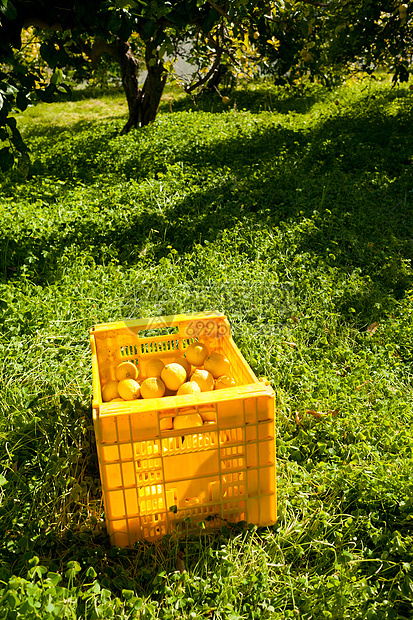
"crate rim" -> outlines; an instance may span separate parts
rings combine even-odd
[[[193,320],[214,319],[224,320],[228,322],[228,318],[225,314],[218,311],[206,311],[204,312],[197,312],[185,314],[161,315],[136,319],[122,319],[114,322],[100,323],[94,324],[90,329],[90,334],[110,330],[112,331],[127,328],[137,328],[138,331],[150,328],[155,329],[165,327],[170,327]]]
[[[99,410],[99,417],[116,416],[127,413],[152,412],[156,411],[163,412],[169,412],[173,415],[172,410],[181,409],[186,407],[193,410],[199,407],[204,407],[225,401],[226,402],[240,398],[254,398],[266,394],[270,396],[275,394],[274,389],[266,379],[261,378],[256,383],[224,389],[216,391],[211,391],[198,394],[180,395],[175,395],[166,397],[149,399],[140,399],[129,401],[119,402],[106,402],[100,403],[97,401],[93,401],[93,408]],[[162,417],[168,417],[166,414]]]

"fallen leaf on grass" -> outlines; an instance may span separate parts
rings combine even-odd
[[[340,409],[336,409],[334,410],[330,410],[326,412],[322,412],[314,410],[306,410],[306,414],[312,415],[317,418],[322,418],[326,417],[330,415],[334,417],[339,413]]]
[[[297,348],[298,345],[296,343],[287,341],[283,341],[283,343],[293,348]]]
[[[367,380],[361,384],[355,387],[357,388],[354,389],[358,390],[365,386],[366,385],[371,383],[370,380]]]
[[[328,416],[328,413],[324,412],[320,412],[315,410],[306,410],[305,413],[314,417],[318,419],[320,419],[324,418]]]
[[[342,377],[346,376],[351,369],[351,367],[350,366],[346,366],[341,370],[337,370],[336,373],[337,376],[342,376]]]
[[[378,323],[376,322],[374,322],[367,327],[367,332],[373,334],[375,333],[378,327]]]
[[[341,409],[337,409],[333,410],[330,410],[326,412],[324,412],[313,410],[307,410],[303,413],[310,415],[311,415],[317,419],[321,420],[322,419],[326,419],[330,416],[333,417],[337,416],[340,410]],[[300,415],[296,410],[295,415],[296,423],[301,424],[302,417]]]

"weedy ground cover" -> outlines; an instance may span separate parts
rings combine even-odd
[[[407,87],[393,88],[382,82],[351,83],[333,92],[314,85],[299,93],[262,83],[232,92],[230,107],[225,107],[217,95],[191,100],[169,94],[154,125],[120,136],[126,109],[121,96],[31,107],[18,121],[31,150],[31,168],[1,179],[0,312],[0,464],[0,618],[200,618],[407,619],[413,613],[412,450],[412,408],[413,290],[412,286],[413,200],[411,121],[413,94]],[[238,346],[258,376],[267,376],[277,392],[279,520],[275,528],[235,527],[225,523],[218,533],[184,538],[169,536],[155,544],[142,543],[132,550],[110,548],[105,532],[100,485],[91,416],[91,364],[87,330],[96,322],[216,308],[227,314]]]

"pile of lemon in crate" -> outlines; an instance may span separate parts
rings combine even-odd
[[[185,351],[185,355],[177,358],[174,362],[165,365],[162,360],[155,358],[149,361],[146,366],[146,376],[142,382],[138,382],[138,369],[132,362],[126,361],[119,364],[115,370],[116,379],[110,381],[102,387],[102,398],[104,402],[117,401],[131,401],[141,398],[146,399],[177,395],[191,394],[233,387],[237,384],[231,374],[230,362],[226,356],[216,351],[209,351],[207,345],[198,341],[191,344]]]

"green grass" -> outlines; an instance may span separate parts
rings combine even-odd
[[[315,85],[296,92],[261,83],[231,92],[229,109],[216,94],[191,100],[168,93],[155,124],[120,137],[127,106],[120,95],[60,104],[41,104],[20,115],[19,125],[30,146],[32,166],[26,179],[16,172],[0,181],[0,284],[0,618],[168,618],[229,620],[257,618],[348,619],[409,619],[413,613],[412,448],[412,406],[413,295],[411,258],[413,249],[411,121],[413,94],[407,87],[392,88],[385,82],[352,83],[331,93]],[[95,322],[212,309],[227,313],[236,342],[257,375],[269,378],[277,393],[279,522],[275,528],[235,528],[225,525],[219,532],[181,540],[173,536],[155,544],[143,543],[133,550],[110,548],[106,534],[91,413],[91,361],[87,332]],[[182,555],[187,572],[176,572],[177,552]],[[307,412],[313,410],[330,414],[320,420]]]

